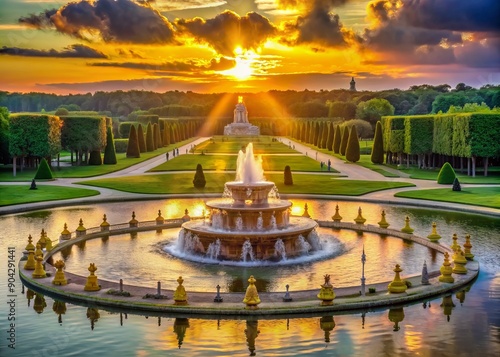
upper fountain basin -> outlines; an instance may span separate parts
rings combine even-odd
[[[262,205],[267,204],[268,197],[269,193],[273,188],[275,186],[273,182],[264,181],[260,181],[248,183],[244,183],[243,181],[232,181],[226,183],[226,187],[231,193],[231,195],[234,201],[233,205],[238,206],[244,206],[246,201],[251,201],[253,205]]]

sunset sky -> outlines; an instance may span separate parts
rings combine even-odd
[[[349,88],[350,76],[355,76],[358,90],[405,89],[417,84],[449,84],[454,87],[459,81],[475,87],[500,83],[500,1],[495,0],[201,0],[76,0],[72,2],[47,0],[0,0],[0,90],[28,92],[36,91],[62,94],[134,89],[164,92],[170,90],[205,92],[256,92],[274,89],[311,90]]]

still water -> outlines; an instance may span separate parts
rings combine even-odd
[[[455,306],[451,307],[449,297],[441,297],[413,305],[373,311],[361,311],[340,315],[293,316],[276,318],[228,320],[205,319],[198,316],[144,316],[61,303],[23,289],[18,278],[15,290],[15,350],[8,348],[8,298],[6,266],[8,246],[15,248],[16,260],[20,258],[30,233],[37,239],[43,227],[54,241],[59,235],[65,222],[73,231],[82,217],[87,228],[99,225],[105,212],[111,224],[127,222],[134,210],[139,220],[153,220],[160,208],[165,218],[182,216],[186,207],[192,215],[201,214],[203,200],[163,200],[143,202],[129,202],[73,207],[1,217],[0,260],[3,266],[0,287],[2,295],[0,322],[0,356],[89,356],[100,354],[107,356],[337,356],[441,356],[500,355],[500,219],[466,214],[362,203],[363,212],[368,224],[375,224],[380,218],[380,211],[385,208],[390,227],[401,228],[407,214],[417,235],[429,235],[432,222],[436,220],[442,244],[451,244],[451,234],[457,233],[461,244],[466,233],[471,233],[472,250],[481,264],[480,276],[467,292],[457,292],[450,296]],[[442,256],[433,257],[427,249],[393,238],[366,234],[359,236],[352,232],[321,230],[322,238],[336,242],[339,253],[329,259],[273,268],[259,267],[222,267],[215,265],[204,265],[177,259],[161,252],[161,247],[175,239],[176,231],[163,231],[161,235],[154,233],[141,233],[135,238],[128,235],[88,241],[84,247],[74,247],[65,257],[69,271],[86,273],[89,261],[95,261],[99,268],[97,276],[111,280],[123,279],[148,287],[158,280],[167,285],[182,273],[187,290],[208,290],[219,282],[225,291],[242,291],[246,286],[241,276],[252,274],[263,277],[263,290],[280,291],[286,282],[296,290],[319,287],[324,273],[331,273],[334,286],[348,286],[358,281],[359,258],[363,243],[367,252],[367,281],[372,283],[392,278],[389,266],[403,262],[404,274],[419,273],[423,258],[434,268],[440,266]],[[333,214],[336,201],[307,200],[312,218],[326,220]],[[357,215],[358,203],[339,202],[341,216],[350,221]],[[294,214],[301,214],[305,200],[294,200]]]

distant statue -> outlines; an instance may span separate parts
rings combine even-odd
[[[353,76],[350,82],[350,89],[348,90],[353,91],[357,91],[356,88],[356,83],[354,79],[354,78]]]
[[[30,185],[30,190],[36,190],[37,188],[35,181],[35,179],[32,179],[31,186]]]
[[[248,113],[244,103],[243,102],[243,97],[239,95],[238,100],[238,104],[237,104],[235,109],[234,110],[234,118],[233,122],[236,123],[249,123],[248,118]]]

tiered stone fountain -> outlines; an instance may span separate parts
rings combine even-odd
[[[183,224],[177,242],[177,250],[186,253],[205,256],[211,259],[222,261],[243,261],[268,260],[282,261],[288,258],[306,255],[315,250],[321,250],[319,238],[315,231],[317,224],[314,220],[304,217],[290,216],[292,202],[280,199],[274,183],[265,180],[260,158],[255,159],[251,142],[244,151],[239,152],[237,164],[237,172],[235,181],[226,183],[223,198],[211,200],[206,203],[209,213],[209,219],[187,221]]]

